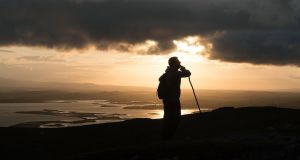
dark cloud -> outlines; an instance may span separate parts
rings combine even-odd
[[[299,57],[297,53],[299,40],[300,1],[296,0],[212,0],[208,1],[192,0],[25,0],[0,0],[0,45],[18,45],[41,46],[66,49],[81,48],[91,45],[104,49],[115,47],[120,50],[127,50],[127,46],[143,43],[147,40],[155,40],[159,46],[150,48],[148,54],[154,54],[163,53],[174,48],[172,40],[191,35],[197,35],[205,38],[214,46],[210,58],[236,62],[248,62],[258,64],[292,64],[299,65]]]
[[[275,30],[273,31],[230,31],[221,33],[210,39],[214,46],[210,54],[210,58],[215,59],[219,59],[227,61],[236,62],[247,62],[255,64],[266,64],[285,65],[292,64],[300,66],[300,32],[296,30],[283,31],[279,30]]]
[[[0,29],[2,37],[0,41],[2,45],[12,44],[33,45],[41,45],[49,47],[68,48],[82,48],[89,44],[101,45],[106,42],[124,42],[133,44],[143,42],[149,39],[157,41],[162,49],[168,49],[174,46],[169,43],[173,40],[189,35],[205,33],[219,29],[239,28],[238,25],[249,26],[248,22],[249,14],[240,12],[230,13],[224,13],[224,8],[216,7],[205,8],[205,6],[210,6],[210,4],[197,4],[198,8],[192,5],[196,1],[146,0],[107,0],[101,1],[51,0],[2,0],[0,5],[1,15]]]

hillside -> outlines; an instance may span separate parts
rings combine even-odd
[[[300,155],[300,110],[269,107],[247,107],[245,108],[221,108],[207,113],[187,115],[182,117],[182,120],[174,139],[170,141],[162,141],[160,138],[161,120],[139,119],[130,120],[122,122],[107,124],[77,127],[54,129],[22,128],[23,127],[0,128],[2,150],[1,157],[11,159],[20,157],[34,159],[139,159],[231,159],[280,160],[284,159],[286,160],[299,159]]]

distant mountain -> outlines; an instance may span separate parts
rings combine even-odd
[[[0,92],[16,91],[31,90],[51,90],[72,91],[84,91],[88,92],[93,91],[132,91],[130,90],[136,91],[153,90],[154,88],[147,87],[129,86],[106,85],[99,85],[91,83],[70,83],[50,82],[29,81],[3,78],[0,77]]]
[[[300,92],[300,88],[288,88],[290,89],[284,89],[278,90],[276,91],[287,92]]]

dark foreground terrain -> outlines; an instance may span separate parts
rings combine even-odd
[[[239,160],[245,159],[258,160],[300,160],[300,110],[269,107],[257,107],[235,108],[228,107],[215,110],[211,112],[183,116],[174,140],[168,141],[164,141],[160,140],[161,120],[139,119],[130,120],[122,122],[98,125],[66,128],[49,129],[17,127],[4,128],[0,128],[1,159],[13,159],[17,158],[26,159],[96,159],[100,160],[105,159],[128,159],[132,160],[143,159],[184,159]]]

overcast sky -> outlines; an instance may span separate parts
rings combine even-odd
[[[168,57],[175,55],[182,59],[184,65],[191,69],[197,88],[220,89],[269,89],[298,88],[300,76],[300,34],[299,30],[300,14],[300,0],[212,0],[208,1],[200,0],[25,0],[0,0],[0,69],[1,77],[19,79],[30,79],[42,81],[62,81],[91,82],[101,84],[112,84],[150,86],[156,87],[158,76],[165,71]]]

